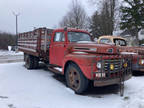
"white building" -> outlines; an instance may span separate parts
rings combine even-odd
[[[144,29],[141,29],[139,33],[138,34],[139,38],[138,36],[139,40],[143,40],[144,38]]]

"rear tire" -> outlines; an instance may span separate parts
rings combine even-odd
[[[88,87],[89,81],[83,74],[81,70],[76,64],[72,63],[70,64],[69,64],[66,70],[65,79],[66,77],[66,82],[68,87],[75,91],[76,94],[82,94],[85,90],[86,92],[86,90]]]
[[[34,61],[33,69],[37,69],[39,65],[39,59],[37,57],[33,57]]]
[[[33,56],[29,55],[26,55],[25,60],[25,67],[28,69],[33,69],[34,61],[34,60]]]
[[[25,63],[26,59],[27,54],[25,52],[24,54],[24,61]]]

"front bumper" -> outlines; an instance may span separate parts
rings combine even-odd
[[[120,82],[120,78],[114,78],[116,79],[112,79],[102,80],[94,80],[94,86],[97,87],[106,86],[110,85],[119,84]],[[132,76],[132,74],[130,74],[125,76],[124,77],[124,81],[125,81],[131,78]]]
[[[132,57],[124,56],[123,58],[123,55],[121,59],[101,59],[101,69],[100,69],[97,71],[93,71],[93,67],[92,70],[92,79],[95,87],[106,86],[116,84],[120,84],[121,81],[125,81],[131,78],[132,76]],[[114,69],[112,71],[110,68],[110,64],[113,64],[114,65]],[[127,63],[127,67],[124,67],[124,63]]]

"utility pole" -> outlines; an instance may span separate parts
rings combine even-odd
[[[16,18],[16,51],[18,48],[18,16],[21,14],[19,13],[16,14],[14,11],[13,14]]]

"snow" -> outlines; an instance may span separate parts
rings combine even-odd
[[[138,36],[139,40],[143,40],[144,38],[144,29],[141,29],[138,34]]]
[[[62,72],[62,68],[56,67],[55,68],[55,69],[61,72]]]
[[[130,55],[128,54],[136,55],[138,53],[130,52],[121,52],[121,54],[127,54]]]
[[[0,51],[0,56],[15,55],[23,55],[23,52],[17,52],[17,53],[14,51],[1,50]]]
[[[123,105],[123,107],[128,108],[144,108],[144,94],[143,96],[144,92],[144,84],[141,83],[144,81],[144,77],[134,77],[129,81],[126,83],[129,85],[127,89],[126,87],[126,93],[129,98]]]
[[[0,64],[0,108],[97,108],[144,108],[144,85],[143,80],[144,82],[144,78],[143,76],[139,77],[134,77],[126,82],[125,85],[125,93],[124,97],[120,97],[119,94],[113,93],[114,92],[107,93],[110,91],[106,88],[92,88],[96,91],[91,92],[91,91],[84,95],[76,95],[71,89],[67,88],[61,79],[63,79],[63,77],[58,75],[57,76],[51,72],[44,70],[43,68],[35,70],[27,70],[24,66],[24,62],[19,62],[21,63],[14,63]],[[115,88],[113,88],[108,87],[113,90]]]
[[[22,62],[23,60],[23,52],[19,52],[17,53],[13,51],[0,50],[0,63],[4,63],[17,62]]]

